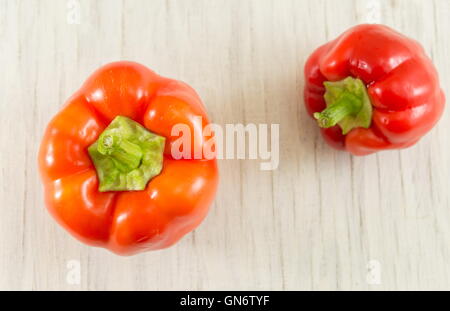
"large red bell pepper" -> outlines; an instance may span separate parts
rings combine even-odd
[[[318,122],[325,140],[335,148],[344,149],[355,155],[366,155],[380,150],[405,148],[414,144],[432,128],[442,115],[445,101],[444,95],[439,85],[438,75],[431,61],[420,44],[385,26],[379,25],[359,25],[349,30],[336,39],[320,47],[310,56],[305,66],[305,83],[304,97],[307,110]]]
[[[205,109],[195,91],[184,83],[159,76],[142,65],[129,62],[117,62],[105,66],[96,71],[70,99],[48,126],[40,148],[39,159],[40,172],[44,183],[46,204],[53,217],[75,237],[88,244],[107,248],[118,254],[128,255],[143,251],[168,247],[199,225],[205,216],[214,198],[218,182],[218,172],[216,159],[176,160],[171,153],[171,146],[177,138],[171,136],[172,127],[177,124],[186,124],[191,130],[193,151],[208,141],[203,136],[203,129],[195,121],[198,116],[202,117],[203,127],[209,124]]]

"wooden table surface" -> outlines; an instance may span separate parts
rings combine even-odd
[[[28,1],[0,0],[0,167],[0,289],[37,290],[315,290],[450,289],[450,150],[448,109],[437,127],[414,147],[408,150],[386,152],[360,158],[330,149],[322,140],[314,123],[307,115],[302,103],[303,67],[305,60],[315,47],[333,38],[353,25],[369,21],[384,23],[420,41],[439,69],[442,87],[450,88],[450,1],[446,0],[346,0],[172,0],[125,1],[115,0],[44,0]],[[198,91],[215,123],[280,123],[280,165],[276,171],[259,171],[259,160],[220,160],[221,177],[218,194],[208,217],[198,229],[172,248],[131,257],[118,257],[105,250],[85,246],[75,240],[55,223],[44,208],[42,188],[37,172],[37,150],[46,124],[93,70],[105,63],[123,59],[141,62],[162,75],[186,81]],[[80,282],[70,277],[79,262]]]

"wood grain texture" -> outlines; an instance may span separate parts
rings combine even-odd
[[[43,0],[25,1],[0,0],[0,167],[0,289],[37,290],[300,290],[450,289],[450,206],[449,195],[450,165],[449,116],[447,111],[438,126],[414,148],[358,158],[330,149],[322,140],[315,125],[306,114],[302,101],[303,67],[305,60],[315,47],[335,37],[350,26],[373,19],[371,8],[379,6],[379,20],[420,41],[439,68],[442,86],[450,89],[450,0],[404,0],[379,1],[347,0],[196,0],[160,1],[80,0],[80,24],[68,24],[68,1]],[[260,172],[259,161],[224,160],[220,162],[221,182],[216,201],[203,225],[172,248],[128,258],[117,257],[104,250],[84,246],[65,233],[51,218],[44,208],[42,189],[37,173],[36,157],[40,138],[48,121],[91,72],[103,63],[123,59],[141,62],[163,75],[186,81],[200,93],[215,123],[280,123],[280,167],[274,172]],[[375,260],[381,264],[381,285],[370,285],[366,280],[369,260]],[[70,259],[81,262],[81,283],[74,286],[66,281]]]

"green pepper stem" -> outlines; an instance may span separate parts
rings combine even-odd
[[[344,135],[356,127],[369,128],[371,124],[372,116],[372,107],[366,86],[360,79],[349,77],[343,80],[335,82],[323,82],[326,90],[324,97],[327,107],[321,112],[314,113],[314,116],[317,120],[319,126],[323,128],[329,128],[339,124]]]
[[[334,126],[344,119],[345,117],[355,115],[361,108],[361,104],[356,97],[351,94],[344,94],[341,98],[321,112],[319,113],[314,113],[314,117],[316,118],[318,123],[320,127],[325,128],[329,128]]]
[[[138,123],[126,117],[121,116],[117,116],[99,137],[99,139],[87,149],[95,167],[99,181],[99,192],[114,191],[123,191],[144,190],[150,179],[160,174],[163,166],[163,155],[165,143],[165,138],[157,135],[150,132]]]
[[[107,155],[111,157],[115,162],[118,168],[123,172],[128,172],[138,167],[141,161],[143,154],[141,148],[137,145],[128,140],[123,138],[118,135],[106,134],[108,135],[101,135],[98,142],[97,150],[103,155]]]

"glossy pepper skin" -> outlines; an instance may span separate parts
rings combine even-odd
[[[304,101],[309,114],[316,117],[328,107],[324,97],[326,90],[324,85],[325,81],[340,81],[348,77],[360,79],[365,84],[372,108],[370,127],[354,127],[346,134],[338,125],[320,129],[326,142],[335,148],[345,150],[355,155],[361,156],[387,149],[399,149],[411,146],[432,129],[442,115],[445,102],[444,94],[439,85],[438,75],[434,66],[419,43],[383,25],[359,25],[350,29],[336,39],[318,48],[308,59],[304,69],[305,77]]]
[[[44,186],[46,206],[55,219],[76,238],[87,244],[106,248],[120,255],[131,255],[143,251],[161,249],[171,246],[201,223],[214,199],[218,183],[218,167],[215,159],[177,160],[171,156],[171,145],[178,137],[171,137],[172,126],[180,123],[188,125],[192,134],[192,143],[201,147],[207,139],[202,135],[202,130],[209,122],[205,109],[200,99],[193,89],[181,82],[161,77],[140,64],[129,62],[117,62],[103,66],[91,75],[80,89],[67,102],[63,108],[49,123],[40,147],[38,159],[40,171]],[[113,191],[99,192],[98,187],[99,181],[95,168],[87,150],[117,115],[127,117],[137,122],[153,133],[166,137],[162,172],[149,181],[144,191]],[[202,116],[202,127],[193,121],[196,116]]]

